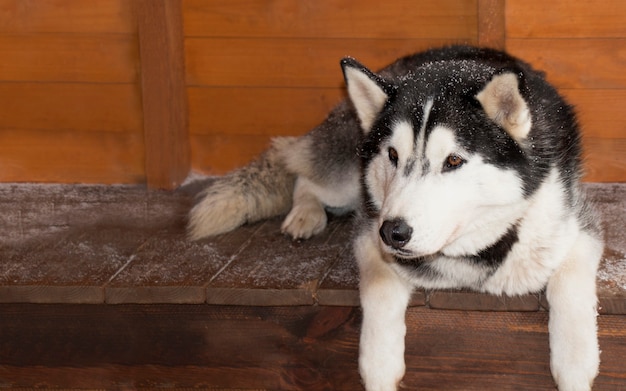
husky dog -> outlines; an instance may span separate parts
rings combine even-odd
[[[189,233],[193,239],[228,231],[244,223],[288,212],[281,229],[294,238],[307,238],[325,229],[327,211],[359,210],[354,249],[360,272],[360,293],[363,315],[358,366],[367,390],[396,390],[405,372],[404,354],[405,314],[413,288],[467,288],[499,295],[519,295],[545,289],[550,307],[549,325],[552,374],[560,390],[589,390],[599,370],[599,350],[597,338],[595,277],[603,246],[598,221],[581,191],[581,138],[573,110],[545,80],[543,74],[501,51],[454,45],[402,58],[376,74],[349,57],[341,61],[350,100],[340,103],[323,123],[300,138],[279,138],[258,160],[220,179],[207,189],[190,214]]]

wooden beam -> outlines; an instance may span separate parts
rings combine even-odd
[[[505,24],[505,0],[478,0],[478,45],[502,50],[505,49],[505,39],[506,35]]]
[[[180,0],[135,0],[135,8],[139,38],[141,85],[144,118],[145,160],[146,180],[149,187],[154,188],[171,189],[177,187],[186,177],[190,168],[190,154],[189,149],[187,100],[185,87],[182,13]]]

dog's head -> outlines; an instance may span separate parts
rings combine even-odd
[[[525,152],[532,142],[529,136],[533,127],[533,116],[521,91],[524,81],[522,71],[498,68],[473,61],[442,61],[422,65],[405,77],[393,81],[384,79],[352,59],[343,59],[342,65],[349,95],[361,124],[364,134],[361,150],[366,210],[380,236],[381,250],[401,258],[416,258],[441,253],[452,256],[473,254],[504,234],[519,219],[533,185],[529,170],[532,163]]]

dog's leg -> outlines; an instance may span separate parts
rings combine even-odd
[[[549,325],[551,356],[551,371],[560,391],[577,391],[590,390],[599,368],[599,348],[597,338],[597,323],[596,271],[602,251],[602,243],[597,239],[585,233],[581,233],[567,258],[557,269],[548,282],[547,291],[547,298],[550,306]]]
[[[327,223],[327,217],[325,209],[316,192],[317,186],[307,179],[299,175],[295,185],[293,197],[293,205],[291,210],[283,222],[281,227],[282,231],[295,239],[307,239],[323,231]]]
[[[405,371],[404,353],[406,328],[405,321],[406,309],[412,292],[412,288],[409,283],[401,278],[381,257],[377,247],[366,232],[355,241],[355,254],[358,261],[360,273],[360,295],[363,312],[363,318],[360,341],[359,364],[360,373],[367,391],[395,391],[404,375]]]

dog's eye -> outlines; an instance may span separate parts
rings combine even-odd
[[[391,146],[388,150],[388,153],[389,159],[393,165],[397,167],[398,161],[398,154],[397,150],[392,147]]]
[[[458,155],[454,154],[450,154],[446,159],[444,163],[444,171],[449,171],[457,169],[461,167],[466,161]]]

